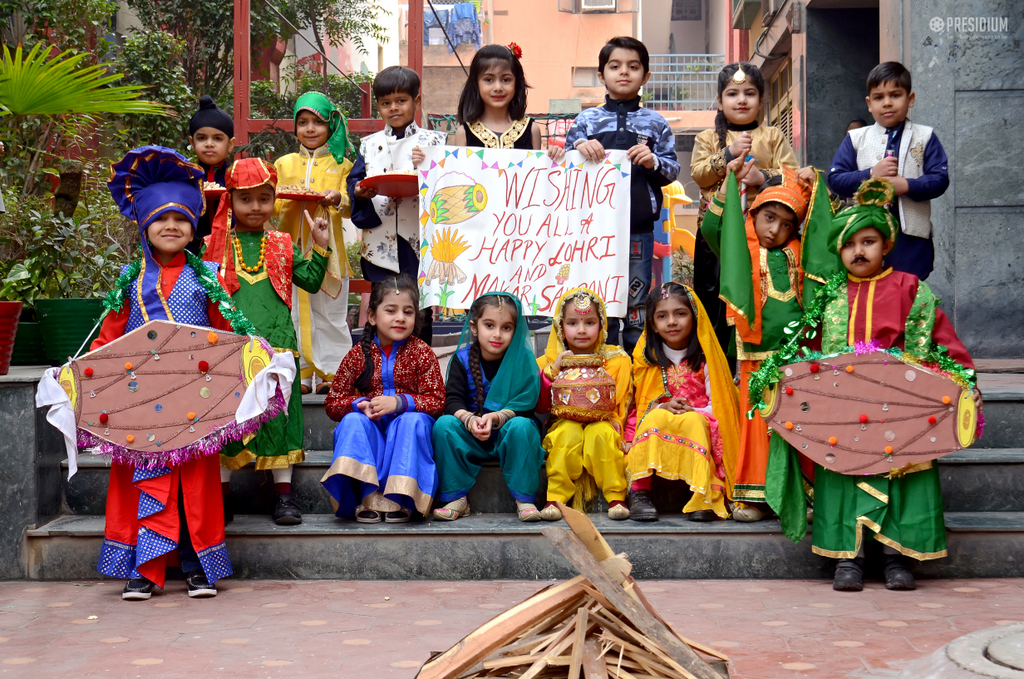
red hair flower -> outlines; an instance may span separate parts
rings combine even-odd
[[[507,47],[516,59],[521,60],[523,56],[522,48],[515,42],[511,42]]]

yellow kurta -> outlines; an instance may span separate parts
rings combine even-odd
[[[325,217],[330,223],[329,245],[331,253],[320,293],[312,295],[293,286],[292,314],[299,345],[302,378],[308,378],[315,372],[323,381],[333,380],[335,370],[351,347],[351,337],[347,323],[349,269],[344,239],[342,218],[351,212],[345,183],[353,163],[346,159],[341,164],[335,160],[326,146],[310,151],[301,145],[299,152],[280,157],[275,163],[279,186],[298,186],[321,193],[330,190],[340,191],[342,199],[338,208],[322,206],[315,202],[276,200],[275,207],[278,229],[289,233],[306,258],[310,258],[314,242],[302,212],[307,209],[312,217]]]
[[[713,128],[702,131],[696,136],[691,158],[691,175],[695,183],[700,187],[701,195],[699,209],[702,216],[712,195],[724,180],[727,174],[724,150],[719,148],[719,139],[717,131]],[[755,167],[762,170],[777,170],[784,166],[797,169],[799,165],[790,143],[777,127],[761,125],[748,131],[752,139],[750,154],[756,159]],[[742,132],[729,130],[726,135],[727,145],[731,144]],[[752,200],[757,191],[752,191],[747,199]]]

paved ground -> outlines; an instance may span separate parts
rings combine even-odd
[[[357,679],[410,679],[431,650],[443,650],[490,617],[526,598],[546,583],[530,582],[222,581],[220,595],[214,600],[188,600],[182,582],[168,582],[168,590],[146,602],[120,602],[120,582],[0,582],[0,675],[12,677],[338,677]],[[888,592],[877,582],[860,594],[838,594],[824,581],[649,581],[642,587],[668,621],[683,634],[725,650],[732,658],[732,678],[754,679],[894,676],[903,666],[959,636],[991,626],[1024,620],[1024,580],[923,581],[917,592]]]

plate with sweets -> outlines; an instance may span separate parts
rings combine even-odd
[[[323,199],[324,194],[300,185],[278,185],[276,191],[276,199],[293,200],[303,202],[318,202]]]

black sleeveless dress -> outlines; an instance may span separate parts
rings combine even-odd
[[[466,134],[466,146],[473,147],[533,150],[532,141],[532,134],[533,120],[527,116],[514,122],[510,128],[505,133],[498,135],[487,128],[478,120],[465,126]]]

